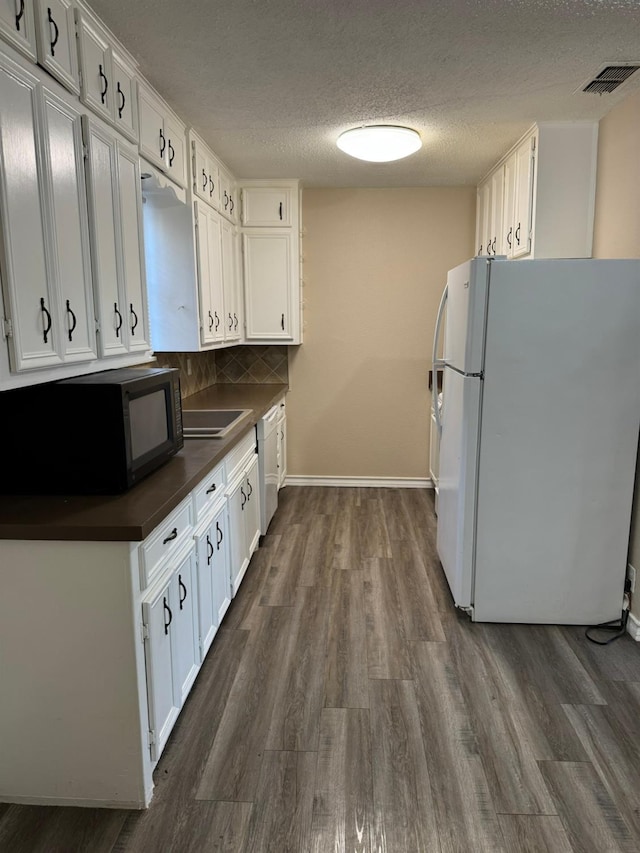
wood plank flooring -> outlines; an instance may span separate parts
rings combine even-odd
[[[0,853],[400,853],[631,853],[640,851],[640,647],[627,636],[606,647],[593,646],[576,627],[473,624],[454,608],[436,552],[432,493],[426,491],[289,487],[280,492],[280,507],[216,638],[154,774],[155,790],[152,806],[144,812],[0,805]]]

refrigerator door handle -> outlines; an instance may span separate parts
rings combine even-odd
[[[439,436],[442,432],[442,426],[437,397],[437,369],[444,367],[446,362],[442,359],[438,358],[438,352],[444,311],[448,297],[448,285],[446,285],[442,294],[438,310],[436,321],[433,344],[432,361],[433,378],[432,393],[436,394],[435,406],[433,406],[437,429]]]

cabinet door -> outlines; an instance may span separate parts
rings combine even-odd
[[[35,18],[33,4],[33,0],[0,0],[0,35],[14,47],[35,62],[37,58],[36,49]]]
[[[36,113],[37,79],[0,55],[0,102],[2,106],[2,120],[0,124],[0,206],[3,250],[0,254],[5,305],[5,316],[11,323],[9,340],[12,371],[55,365],[61,362],[60,328],[53,326],[57,296],[51,285],[45,258],[45,210],[40,181],[42,163],[36,141],[40,134]]]
[[[120,132],[134,143],[138,143],[136,88],[133,72],[115,52],[112,57],[112,71],[114,90],[114,122],[116,127]]]
[[[229,550],[231,586],[232,597],[236,594],[249,562],[249,552],[247,542],[247,528],[245,520],[245,511],[247,503],[246,483],[244,477],[231,489],[228,500]]]
[[[109,44],[82,13],[77,11],[79,45],[80,49],[81,77],[81,99],[89,108],[109,121],[113,119],[113,110],[112,106],[114,94],[111,76],[111,50]]]
[[[92,241],[92,267],[99,332],[99,353],[101,357],[127,353],[127,327],[125,320],[127,309],[121,285],[118,258],[119,231],[118,212],[116,146],[112,135],[86,116],[82,116],[85,142],[88,150],[87,173],[90,230]]]
[[[534,161],[532,146],[532,139],[527,139],[516,152],[516,185],[514,211],[514,239],[513,258],[529,255],[531,248],[531,230],[533,199]]]
[[[242,189],[242,221],[245,226],[291,226],[291,190],[286,188],[255,187]]]
[[[214,601],[214,569],[215,541],[214,522],[212,520],[200,533],[195,536],[197,559],[198,591],[199,638],[200,660],[204,660],[216,633],[219,624]]]
[[[175,571],[171,582],[175,587],[175,600],[174,619],[171,627],[172,649],[173,679],[175,694],[174,699],[178,707],[182,707],[199,669],[200,658],[198,636],[197,588],[194,544]]]
[[[502,240],[503,224],[502,226],[503,214],[504,192],[504,169],[502,166],[495,170],[491,178],[490,224],[491,246],[491,256],[504,254],[504,250]]]
[[[221,168],[219,172],[220,192],[220,212],[229,219],[233,219],[233,214],[235,207],[233,200],[233,182],[230,175]]]
[[[504,198],[503,221],[503,251],[509,258],[513,257],[514,241],[514,213],[516,170],[516,158],[514,153],[507,160],[504,167]]]
[[[139,132],[139,153],[164,171],[165,167],[166,139],[164,128],[164,117],[161,106],[146,88],[138,84]]]
[[[149,600],[143,603],[143,623],[145,627],[145,660],[149,722],[153,737],[151,756],[153,762],[159,758],[179,712],[179,706],[176,701],[173,678],[173,662],[171,630],[176,608],[174,576]]]
[[[260,534],[260,494],[258,474],[258,456],[255,454],[249,466],[245,477],[247,496],[247,503],[245,507],[245,517],[247,544],[248,552],[250,557],[258,546]]]
[[[213,316],[213,326],[211,331],[215,342],[222,342],[225,338],[225,307],[223,261],[222,250],[223,240],[222,221],[218,213],[209,208],[207,221],[209,252],[209,277],[211,308]]]
[[[491,230],[491,184],[489,179],[480,187],[481,230],[480,255],[491,255],[491,245],[492,241]]]
[[[192,145],[192,181],[193,191],[202,201],[210,202],[209,169],[208,156],[203,146],[193,140]]]
[[[51,270],[60,299],[58,314],[58,324],[61,331],[61,346],[65,362],[91,360],[97,357],[87,210],[82,133],[80,115],[75,108],[59,99],[47,90],[43,90],[44,116],[43,137],[45,148],[45,178],[51,239]]]
[[[287,447],[286,424],[286,416],[284,408],[284,404],[281,405],[281,413],[278,418],[277,433],[278,475],[278,489],[282,488],[285,484],[287,472]]]
[[[44,68],[70,91],[76,94],[80,92],[75,28],[74,9],[70,0],[36,0],[36,30],[39,62]]]
[[[186,187],[186,142],[184,128],[177,124],[169,117],[165,117],[164,122],[164,131],[166,139],[166,148],[165,152],[166,170],[170,178],[182,187]]]
[[[215,338],[214,330],[216,323],[220,318],[215,318],[211,294],[209,246],[209,216],[212,211],[200,201],[194,201],[194,207],[196,238],[196,245],[198,284],[200,312],[200,340],[203,345],[212,344]]]
[[[213,583],[214,603],[219,626],[231,602],[231,581],[229,569],[229,546],[227,508],[225,504],[220,508],[215,517],[212,526],[212,531],[215,536],[215,549],[213,561]]]
[[[130,352],[149,349],[149,337],[147,324],[146,284],[145,277],[141,185],[138,154],[135,150],[118,141],[116,145],[118,169],[117,197],[119,204],[119,216],[115,217],[118,222],[120,239],[116,242],[122,262],[122,312],[126,319],[123,325],[123,340]]]
[[[292,303],[292,240],[298,237],[290,232],[271,230],[244,234],[244,271],[246,326],[246,340],[257,339],[291,340],[293,336],[292,331],[293,312]]]
[[[235,231],[232,224],[225,220],[221,220],[222,248],[222,263],[225,319],[225,341],[240,340],[241,333],[237,293],[237,273]]]

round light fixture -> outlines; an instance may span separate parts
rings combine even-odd
[[[422,141],[418,132],[409,128],[390,125],[372,125],[355,128],[344,132],[337,139],[337,146],[346,153],[356,158],[372,162],[388,162],[404,158],[418,151],[422,145]]]

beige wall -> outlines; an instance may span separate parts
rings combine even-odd
[[[305,190],[303,194],[304,316],[304,346],[291,349],[289,373],[291,391],[287,399],[289,429],[288,468],[290,475],[414,478],[428,477],[429,397],[427,382],[435,315],[448,270],[473,254],[475,219],[475,188],[445,188]]]
[[[640,91],[613,109],[600,123],[594,241],[594,256],[602,258],[629,257],[640,258]],[[629,560],[639,573],[638,584],[632,605],[632,613],[640,620],[640,457],[637,472]]]

